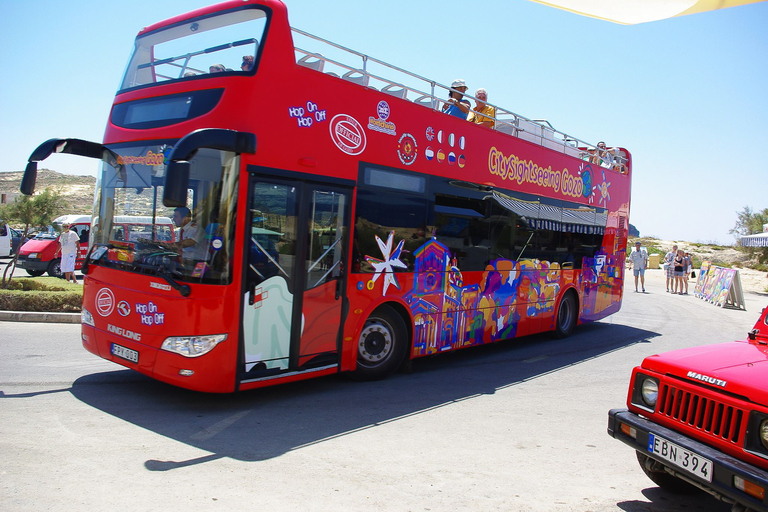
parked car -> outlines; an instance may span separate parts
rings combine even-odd
[[[20,245],[22,233],[12,228],[8,225],[0,221],[0,257],[9,257],[14,255],[18,249],[19,245]]]
[[[734,506],[733,510],[768,510],[768,308],[766,308],[745,340],[678,350],[647,357],[631,374],[626,409],[614,409],[609,412],[608,434],[636,450],[638,460],[642,469],[651,480],[662,488],[675,492],[693,485]]]

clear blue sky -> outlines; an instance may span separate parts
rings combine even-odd
[[[601,140],[628,148],[635,157],[631,221],[644,236],[690,241],[734,243],[728,231],[745,205],[759,211],[768,206],[768,156],[761,150],[768,145],[768,2],[633,26],[623,26],[584,17],[523,0],[488,0],[474,4],[456,1],[392,0],[385,4],[355,0],[287,0],[291,25],[446,84],[461,76],[471,88],[486,87],[491,102],[530,118],[547,119],[558,129],[593,143]],[[0,171],[22,170],[32,149],[52,136],[101,140],[109,109],[137,32],[146,25],[212,3],[206,0],[104,1],[0,0]],[[72,174],[96,174],[96,163],[66,154],[48,158],[43,166]]]

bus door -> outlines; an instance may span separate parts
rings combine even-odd
[[[344,299],[343,294],[347,264],[351,189],[289,180],[282,181],[252,176],[249,193],[249,219],[247,226],[248,251],[243,304],[243,325],[241,381],[246,382],[288,373],[322,369],[339,365],[340,336]]]

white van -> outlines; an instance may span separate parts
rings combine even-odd
[[[0,257],[9,257],[13,255],[20,240],[21,234],[13,229],[2,221],[0,221]]]

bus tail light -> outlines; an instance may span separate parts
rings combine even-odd
[[[220,334],[218,335],[212,335],[172,337],[166,338],[161,347],[164,350],[179,354],[185,357],[199,357],[209,352],[219,343],[227,339],[227,334]]]

